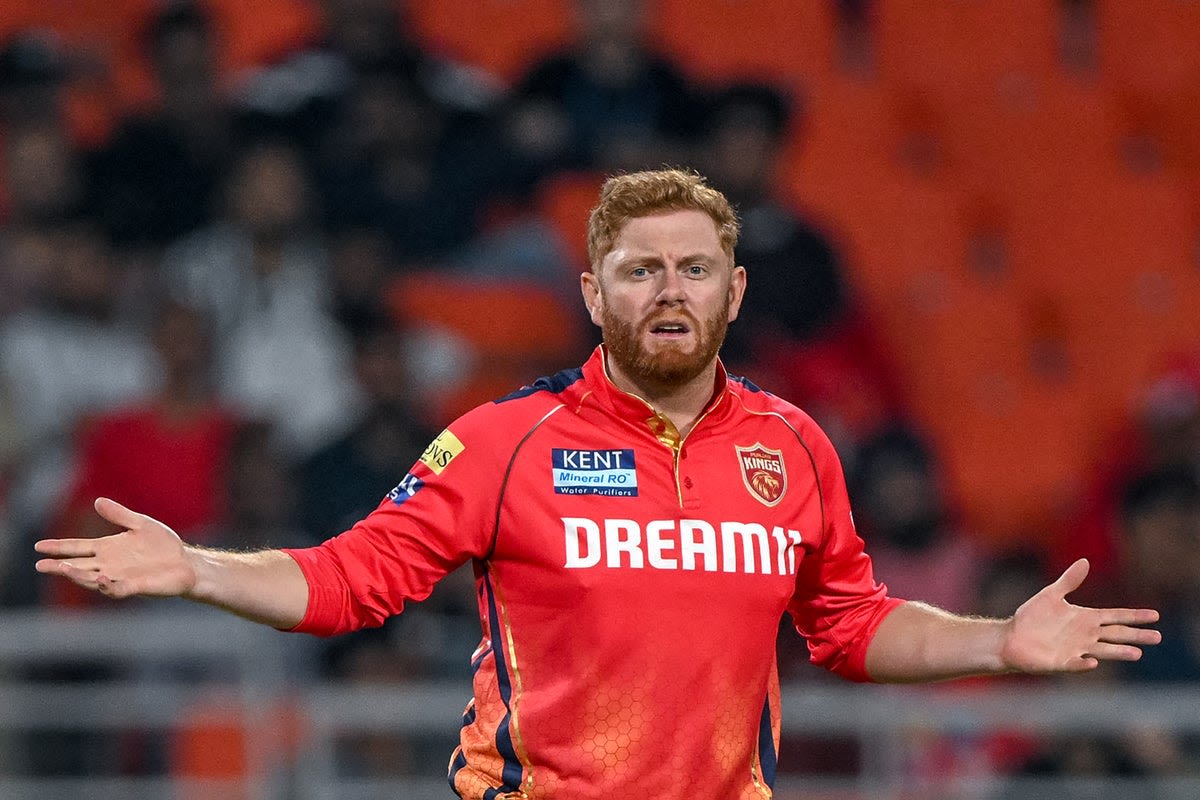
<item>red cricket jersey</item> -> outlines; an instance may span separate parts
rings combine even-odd
[[[353,528],[316,548],[291,551],[311,586],[307,616],[295,630],[330,635],[376,624],[429,594],[435,582],[469,559],[475,562],[483,638],[473,657],[474,693],[449,770],[450,783],[462,798],[715,798],[735,800],[770,797],[779,742],[780,710],[775,644],[780,618],[789,612],[817,663],[853,680],[866,680],[865,651],[878,624],[900,601],[886,597],[853,526],[840,463],[829,440],[803,411],[719,369],[717,392],[704,414],[685,437],[641,399],[617,389],[606,374],[602,347],[580,369],[565,371],[463,416],[444,430],[380,507]]]

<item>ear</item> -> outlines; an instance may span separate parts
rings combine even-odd
[[[735,266],[732,271],[728,297],[729,308],[728,321],[732,322],[737,318],[747,285],[747,274],[745,268],[741,266]]]
[[[586,307],[592,322],[599,327],[602,325],[603,294],[598,276],[590,270],[581,273],[580,278],[581,293]]]

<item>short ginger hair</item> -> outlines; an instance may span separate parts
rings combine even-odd
[[[703,177],[696,172],[679,169],[665,169],[624,174],[608,178],[602,186],[598,203],[589,216],[587,240],[589,261],[593,271],[597,271],[600,263],[611,250],[621,230],[632,219],[668,211],[694,210],[704,212],[715,222],[721,246],[732,262],[740,227],[735,211],[722,193],[708,185]]]

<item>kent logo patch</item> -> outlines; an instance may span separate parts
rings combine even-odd
[[[561,448],[552,448],[552,467],[554,491],[558,494],[633,497],[638,496],[634,449],[607,450],[581,450]]]
[[[424,486],[424,482],[408,472],[398,485],[386,496],[397,505],[401,505],[413,496]]]

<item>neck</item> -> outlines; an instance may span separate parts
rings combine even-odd
[[[715,360],[706,366],[701,373],[691,380],[682,383],[662,382],[644,379],[638,380],[627,374],[609,358],[606,351],[605,364],[609,377],[619,389],[640,398],[650,405],[656,412],[669,419],[681,436],[686,436],[713,398],[717,369],[717,364]]]

